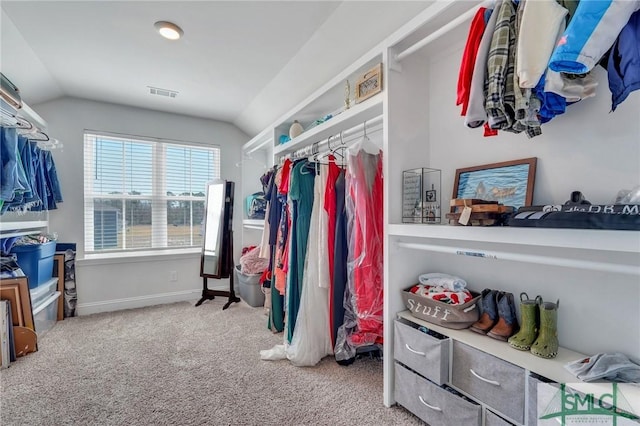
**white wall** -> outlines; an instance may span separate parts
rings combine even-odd
[[[85,129],[206,144],[215,144],[221,147],[221,177],[236,182],[236,189],[234,230],[236,254],[240,249],[242,201],[239,192],[241,185],[241,173],[236,164],[241,159],[241,146],[249,138],[234,126],[228,123],[72,98],[64,98],[34,106],[35,110],[48,122],[48,134],[64,143],[63,148],[53,153],[63,193],[64,200],[59,209],[50,213],[50,231],[57,232],[61,242],[77,242],[77,257],[76,274],[78,290],[78,308],[79,314],[130,308],[180,300],[197,300],[203,282],[199,276],[200,254],[173,256],[160,256],[120,260],[84,260],[83,199],[83,133]],[[227,281],[210,280],[209,287],[228,286]],[[169,282],[170,271],[177,271],[178,282]]]

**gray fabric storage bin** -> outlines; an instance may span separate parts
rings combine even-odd
[[[407,409],[422,420],[434,426],[479,426],[481,422],[481,406],[468,401],[438,386],[399,364],[395,362],[395,398],[397,403]],[[430,405],[434,408],[429,408],[426,404]]]
[[[489,410],[485,409],[485,426],[513,426],[513,424],[507,421],[501,417],[494,413]]]
[[[448,382],[449,351],[450,339],[445,339],[441,340],[420,331],[396,319],[394,327],[394,358],[425,377],[440,385]]]
[[[525,370],[508,362],[454,340],[453,344],[452,371],[452,385],[467,393],[519,423],[524,423],[525,378],[526,380]],[[498,384],[492,384],[475,376],[471,370],[484,379],[496,382]]]
[[[546,407],[546,403],[539,406],[538,401],[550,401],[555,393],[559,390],[560,386],[558,383],[544,380],[544,381],[539,378],[529,374],[528,381],[528,393],[527,416],[527,425],[537,425],[539,415],[542,415],[543,411]],[[538,399],[538,394],[539,392],[542,398]]]

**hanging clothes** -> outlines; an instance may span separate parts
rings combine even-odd
[[[17,187],[17,159],[16,155],[18,139],[16,129],[3,127],[1,130],[0,151],[0,163],[2,167],[0,171],[0,201],[7,202],[13,201]]]
[[[518,10],[522,15],[517,34],[517,51],[516,70],[521,88],[534,88],[546,70],[555,45],[556,39],[561,23],[565,21],[568,11],[554,0],[531,0],[518,5]]]
[[[526,7],[530,0],[520,0],[517,8],[514,29],[517,39],[514,47],[515,63],[516,72],[513,73],[514,80],[513,85],[515,101],[514,104],[515,107],[513,129],[519,132],[525,132],[528,138],[532,138],[542,134],[541,125],[537,114],[540,108],[540,101],[530,88],[523,87],[521,80],[521,75],[517,71],[521,65],[519,61],[523,58],[528,58],[525,52],[520,52],[523,47],[520,43],[521,28]],[[546,69],[546,62],[542,69]],[[554,2],[556,0],[548,0]]]
[[[469,98],[467,112],[464,123],[468,128],[477,128],[487,123],[487,114],[484,107],[485,101],[485,88],[486,66],[490,47],[497,20],[498,14],[494,9],[487,23],[478,49],[473,71],[471,83],[469,91]]]
[[[481,6],[476,13],[472,21],[464,50],[458,77],[457,90],[457,96],[456,105],[462,105],[461,115],[466,116],[468,107],[473,73],[481,42],[486,25],[484,18],[487,9]]]
[[[511,131],[514,122],[515,100],[513,86],[513,77],[515,61],[515,53],[514,49],[516,38],[514,26],[516,11],[511,0],[502,0],[498,10],[498,16],[487,61],[487,92],[485,108],[487,113],[490,128]]]
[[[572,74],[582,74],[591,70],[611,47],[622,29],[628,22],[632,14],[640,8],[640,0],[601,0],[599,1],[580,1],[574,15],[550,59],[549,66],[554,71]]]
[[[18,134],[17,129],[8,127],[0,127],[0,214],[9,211],[36,211],[57,209],[57,203],[63,201],[61,189],[53,157],[50,151],[41,149],[36,141],[30,141],[24,136]]]
[[[324,210],[326,211],[328,220],[327,227],[328,265],[329,263],[329,283],[333,282],[334,265],[335,251],[334,247],[335,241],[335,234],[337,215],[337,205],[336,182],[341,171],[341,168],[336,164],[334,155],[330,155],[327,170],[327,174],[326,187],[324,197]],[[344,191],[341,197],[343,197],[342,204],[344,204]]]
[[[328,326],[329,318],[328,289],[320,286],[321,269],[327,264],[320,255],[318,241],[325,240],[324,234],[320,232],[322,207],[321,198],[325,188],[322,182],[324,176],[320,175],[315,177],[313,204],[308,235],[308,248],[305,255],[304,274],[299,309],[291,342],[286,349],[287,358],[296,366],[312,366],[316,364],[324,357],[333,353],[330,330]]]
[[[272,202],[270,193],[273,182],[272,183],[275,173],[275,168],[268,171],[262,175],[260,179],[267,202],[267,207],[265,213],[264,224],[260,247],[260,257],[266,259],[271,259],[271,247],[269,243],[270,238],[271,226],[270,228],[271,221],[270,219]]]
[[[344,322],[338,333],[335,354],[337,362],[354,358],[358,347],[371,345],[383,342],[383,221],[382,214],[383,202],[382,153],[368,138],[364,137],[358,144],[348,150],[348,161],[346,179],[346,199],[349,245],[347,262],[348,284],[345,293],[345,315]]]
[[[268,274],[270,290],[270,305],[268,327],[273,332],[280,332],[284,330],[284,302],[283,298],[275,288],[273,269],[275,262],[277,228],[280,220],[281,203],[278,196],[277,181],[278,172],[272,173],[269,183],[268,191],[266,193],[269,201],[267,219],[268,217],[269,236],[268,240],[270,265]]]
[[[632,91],[640,90],[640,51],[638,47],[640,44],[640,11],[633,13],[626,26],[622,30],[612,48],[607,67],[609,86],[612,96],[612,111],[615,111],[618,105],[623,102]]]
[[[303,160],[293,166],[290,178],[290,184],[288,196],[293,206],[292,213],[291,241],[289,253],[289,268],[287,288],[287,339],[291,342],[297,317],[303,282],[305,254],[306,255],[314,191],[314,179],[313,166],[309,167],[309,161]]]
[[[330,325],[333,347],[336,347],[338,331],[343,324],[345,308],[344,307],[345,291],[347,284],[347,265],[348,251],[347,224],[345,200],[345,170],[339,170],[338,175],[334,184],[334,192],[336,216],[334,234],[333,239],[332,250],[333,259],[329,262],[333,262],[332,275],[330,291]]]
[[[317,254],[319,258],[324,260],[318,267],[318,285],[328,290],[330,286],[330,263],[328,262],[329,254],[329,241],[327,237],[329,225],[329,216],[325,207],[325,195],[329,170],[329,165],[323,164],[319,164],[319,175],[314,186],[317,190],[314,199],[314,210],[317,203],[319,210],[318,227],[317,232],[321,237],[317,238]],[[327,320],[327,329],[329,329],[329,323]],[[309,233],[313,236],[313,231]]]

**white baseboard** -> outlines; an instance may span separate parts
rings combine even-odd
[[[188,290],[176,292],[164,293],[127,298],[85,303],[81,303],[77,305],[77,315],[81,316],[86,315],[103,312],[107,312],[144,307],[149,306],[186,301],[197,301],[202,292],[201,288],[196,290]],[[211,289],[218,289],[214,287],[208,287]],[[222,290],[225,288],[219,288]]]

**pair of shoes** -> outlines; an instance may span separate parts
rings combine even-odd
[[[481,295],[480,304],[482,311],[480,319],[470,327],[472,331],[500,340],[505,341],[518,330],[514,299],[512,293],[497,291],[498,290],[484,289]]]
[[[520,350],[530,350],[532,354],[544,358],[553,358],[557,356],[559,343],[557,335],[557,312],[559,305],[559,300],[555,303],[547,302],[543,302],[541,296],[537,296],[534,300],[529,299],[528,295],[524,292],[520,294],[521,301],[520,305],[522,326],[519,332],[507,340],[511,347]]]

